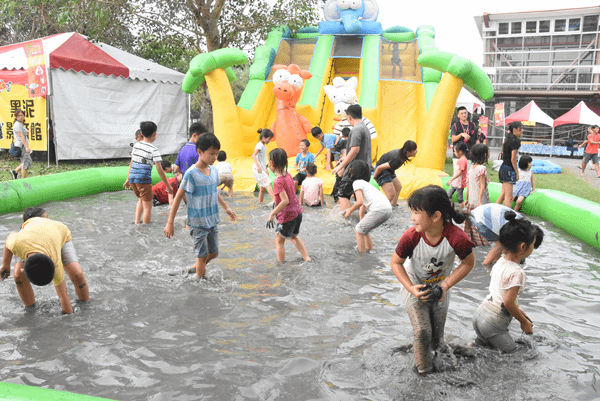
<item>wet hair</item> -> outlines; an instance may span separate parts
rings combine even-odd
[[[140,123],[140,128],[141,132],[144,137],[149,138],[156,132],[157,132],[157,126],[154,122],[150,121],[145,121]]]
[[[310,147],[310,141],[306,139],[304,139],[299,142],[302,143],[308,148]]]
[[[167,160],[162,160],[161,162],[161,166],[163,170],[164,170],[172,166],[171,162],[170,162]]]
[[[363,115],[362,114],[362,107],[358,104],[353,104],[347,107],[346,114],[354,119],[362,119]]]
[[[314,163],[312,162],[308,162],[306,166],[306,172],[312,176],[316,175],[317,173],[317,165]]]
[[[542,229],[532,224],[529,220],[522,218],[517,219],[517,214],[513,211],[508,211],[503,215],[507,221],[500,230],[499,235],[499,241],[506,250],[512,253],[517,253],[521,243],[524,243],[528,246],[532,244],[536,239],[536,234]],[[543,239],[543,232],[540,241],[539,240],[540,246]]]
[[[463,142],[465,141],[457,141],[454,145],[454,149],[455,149],[464,153],[465,154],[467,153],[468,149],[467,145]]]
[[[55,269],[55,265],[51,258],[44,254],[40,253],[33,253],[24,261],[24,271],[27,278],[31,283],[40,286],[44,286],[50,283],[54,277]]]
[[[135,131],[135,140],[137,140],[138,136],[142,135],[143,137],[141,130],[139,129]]]
[[[204,152],[211,148],[216,148],[214,149],[220,150],[220,142],[216,136],[212,134],[208,133],[201,136],[196,143],[196,149]]]
[[[227,155],[225,151],[221,150],[218,155],[217,158],[218,161],[221,162],[225,161],[227,159]]]
[[[45,213],[46,213],[45,209],[38,207],[29,207],[24,211],[23,216],[23,220],[24,222],[34,217],[40,217]]]
[[[316,126],[312,128],[311,131],[312,134],[315,138],[322,134],[324,134],[323,133],[320,127]]]
[[[523,155],[519,160],[518,164],[518,168],[522,170],[526,170],[531,162],[532,162],[532,157],[528,155]]]
[[[196,122],[191,125],[188,131],[189,135],[188,134],[188,138],[190,138],[195,134],[199,135],[197,136],[201,136],[204,134],[208,133],[208,129],[207,128],[204,124],[200,122]]]
[[[400,165],[401,166],[406,162],[409,160],[408,153],[417,150],[417,143],[411,140],[407,140],[404,144],[402,148],[399,149],[400,159],[401,162]]]
[[[466,107],[465,106],[461,106],[457,108],[457,114],[463,110],[467,111],[468,112]]]
[[[489,154],[489,149],[487,145],[483,144],[475,144],[477,145],[473,146],[470,152],[471,161],[475,164],[479,164],[481,165],[487,162],[487,161]]]
[[[348,176],[352,182],[359,180],[363,180],[369,182],[371,178],[371,169],[367,162],[360,160],[355,160],[350,163],[349,167]]]
[[[514,121],[510,123],[509,123],[508,127],[508,131],[511,133],[513,133],[514,130],[519,128],[522,127],[522,123],[519,121]]]
[[[14,122],[18,121],[17,120],[17,116],[22,113],[24,115],[25,115],[24,111],[21,109],[17,109],[16,111],[15,109],[14,115],[14,119],[15,117]]]
[[[273,162],[273,167],[276,169],[285,169],[287,172],[288,164],[288,158],[287,154],[285,150],[281,148],[277,148],[272,150],[269,154],[269,160]]]
[[[267,138],[272,138],[274,137],[274,133],[269,129],[260,129],[257,131],[260,135],[260,139]]]
[[[420,210],[426,212],[429,217],[433,216],[437,210],[441,213],[444,223],[450,222],[452,220],[458,224],[463,223],[465,219],[464,215],[453,208],[446,192],[443,188],[435,185],[428,185],[417,190],[408,198],[408,205],[411,210]]]

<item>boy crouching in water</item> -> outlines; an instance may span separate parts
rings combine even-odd
[[[187,170],[175,197],[164,232],[167,238],[171,238],[174,233],[174,220],[181,201],[185,194],[188,201],[188,218],[187,223],[191,228],[190,232],[194,245],[194,253],[197,258],[194,268],[198,277],[204,277],[206,264],[218,256],[218,232],[217,225],[220,221],[218,205],[220,205],[230,217],[233,222],[236,218],[235,212],[230,209],[219,193],[217,188],[220,182],[218,171],[213,165],[217,158],[220,148],[220,143],[217,137],[212,134],[205,134],[199,138],[196,144],[196,148],[199,158],[197,162]]]
[[[48,214],[42,208],[28,208],[24,214],[24,222],[21,231],[9,234],[5,243],[0,270],[0,279],[3,280],[9,276],[11,269],[10,265],[13,254],[22,260],[15,263],[14,278],[20,298],[26,307],[33,306],[36,301],[31,283],[40,286],[44,286],[52,282],[60,301],[62,309],[66,314],[71,314],[73,310],[67,291],[64,272],[66,271],[75,288],[79,301],[89,301],[89,291],[86,280],[71,242],[71,232],[64,224],[47,218]]]

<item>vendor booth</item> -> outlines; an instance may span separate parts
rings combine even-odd
[[[51,142],[55,147],[56,160],[125,158],[129,156],[135,132],[141,121],[150,120],[158,124],[158,135],[155,144],[163,154],[177,153],[186,140],[189,109],[187,95],[180,90],[183,74],[102,43],[93,43],[77,33],[64,33],[31,41],[0,47],[0,148],[9,148],[12,141],[12,128],[15,110],[22,109],[25,113],[31,150],[36,151],[47,151]]]

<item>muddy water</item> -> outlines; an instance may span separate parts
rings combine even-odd
[[[600,258],[597,251],[546,222],[539,222],[547,232],[545,242],[528,260],[528,284],[519,302],[534,322],[534,336],[521,336],[518,323],[512,322],[511,333],[522,342],[519,353],[508,355],[467,345],[475,338],[470,319],[475,309],[487,293],[489,277],[480,264],[488,249],[476,248],[476,268],[454,289],[446,329],[446,347],[436,360],[440,372],[423,378],[415,373],[411,348],[412,329],[401,302],[399,285],[388,264],[401,233],[410,226],[408,210],[402,205],[387,223],[373,233],[376,252],[360,256],[355,250],[354,221],[345,223],[331,208],[305,210],[301,234],[314,262],[303,262],[292,244],[286,246],[288,263],[277,264],[273,233],[264,227],[267,209],[256,205],[251,194],[237,194],[230,203],[239,221],[220,223],[220,256],[207,267],[207,280],[198,280],[186,271],[194,263],[189,235],[183,228],[184,210],[179,210],[175,237],[168,241],[161,232],[169,211],[167,207],[153,208],[153,223],[145,227],[132,225],[135,200],[130,192],[97,195],[44,205],[52,217],[68,225],[91,291],[90,303],[76,303],[74,315],[62,315],[53,287],[36,288],[37,304],[32,308],[23,308],[12,279],[0,283],[0,380],[123,400],[462,400],[466,399],[591,400],[600,398],[598,371],[600,360]],[[0,215],[0,239],[20,226],[20,214]],[[68,283],[69,294],[75,299],[72,284]]]

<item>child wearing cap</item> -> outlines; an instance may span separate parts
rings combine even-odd
[[[70,231],[64,224],[47,218],[47,214],[42,208],[28,208],[24,214],[24,222],[21,231],[10,233],[6,240],[0,268],[0,279],[4,279],[10,276],[12,255],[15,255],[22,260],[15,262],[14,273],[14,278],[21,300],[25,306],[31,306],[35,304],[35,297],[31,283],[42,286],[53,283],[61,304],[62,310],[67,314],[71,314],[73,310],[67,291],[64,273],[66,271],[75,288],[76,294],[81,301],[89,301],[89,291],[86,280],[72,245]]]

